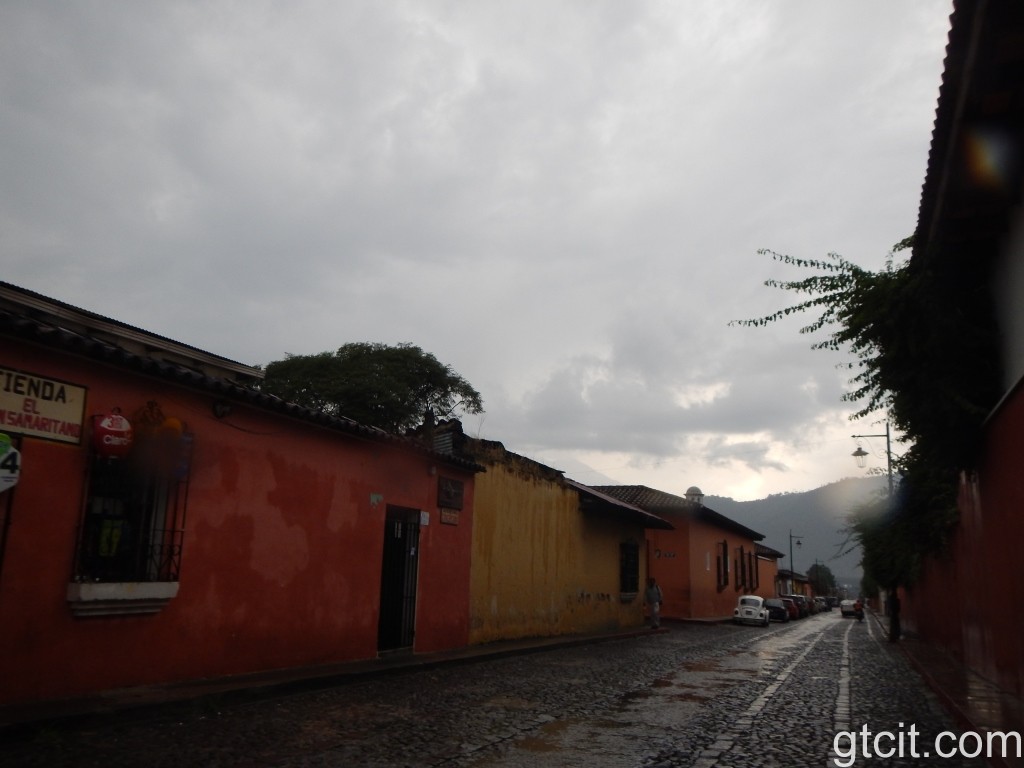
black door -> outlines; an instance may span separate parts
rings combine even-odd
[[[382,563],[380,611],[378,637],[378,647],[380,651],[388,651],[412,647],[414,638],[418,561],[419,511],[389,506],[387,510]]]

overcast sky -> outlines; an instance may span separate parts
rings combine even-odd
[[[884,432],[881,423],[849,421],[843,356],[812,350],[797,321],[767,329],[732,328],[727,323],[789,305],[796,297],[762,286],[769,277],[801,277],[756,253],[761,247],[813,259],[834,251],[870,269],[881,268],[891,246],[914,231],[941,77],[951,3],[929,0],[828,3],[806,0],[643,2],[58,2],[6,0],[0,8],[0,273],[5,281],[250,365],[331,349],[351,341],[417,344],[451,366],[482,393],[487,414],[465,419],[466,429],[590,483],[641,483],[677,494],[696,484],[706,493],[744,499],[813,488],[858,473],[851,434]]]

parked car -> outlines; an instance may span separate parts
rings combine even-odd
[[[842,600],[840,604],[841,617],[852,617],[856,615],[856,601],[848,599],[846,600]]]
[[[799,617],[802,618],[807,617],[810,613],[810,611],[807,598],[803,595],[791,594],[783,596],[794,601],[796,604],[799,611]]]
[[[770,620],[775,621],[786,622],[790,621],[790,612],[784,602],[781,598],[769,598],[764,601],[769,614]]]
[[[828,602],[825,597],[815,597],[814,601],[818,608],[818,612],[829,611],[831,610],[831,606]]]
[[[799,608],[795,602],[791,598],[783,597],[781,599],[789,613],[790,619],[794,620],[800,618]]]
[[[738,599],[738,603],[733,616],[734,622],[742,624],[754,624],[764,626],[768,626],[770,621],[769,612],[765,605],[764,599],[758,596],[752,595],[743,595]]]

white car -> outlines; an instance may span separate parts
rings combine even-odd
[[[744,595],[739,598],[736,609],[734,610],[733,621],[740,624],[752,624],[764,626],[768,626],[770,621],[770,615],[763,598],[753,595]]]

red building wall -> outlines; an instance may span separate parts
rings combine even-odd
[[[773,558],[761,558],[758,562],[758,574],[759,586],[755,593],[767,599],[777,596],[779,575],[778,560]]]
[[[0,514],[10,514],[0,585],[0,704],[82,695],[113,688],[370,658],[376,656],[385,512],[388,504],[427,511],[430,522],[420,529],[415,651],[424,652],[467,645],[473,474],[463,468],[438,465],[438,456],[384,442],[365,440],[239,404],[224,420],[212,415],[213,395],[5,339],[0,358],[5,366],[88,387],[86,416],[120,407],[125,414],[155,400],[166,415],[181,418],[194,436],[179,592],[157,615],[74,618],[67,602],[88,461],[88,448],[26,437],[21,441],[22,471],[18,486],[0,495]],[[465,482],[465,503],[456,525],[441,524],[437,504],[438,471]]]
[[[737,549],[742,547],[745,556],[754,551],[754,541],[696,519],[691,525],[691,579],[693,594],[692,601],[694,617],[731,617],[741,594],[754,594],[769,595],[771,587],[761,583],[762,589],[754,590],[750,583],[742,584],[740,580],[740,568],[737,556]],[[717,554],[724,541],[729,560],[727,585],[719,587]],[[752,559],[756,564],[756,556]]]
[[[1005,402],[986,430],[983,456],[976,475],[962,475],[959,501],[960,519],[947,553],[926,561],[920,579],[908,590],[902,591],[903,626],[955,655],[971,668],[1018,696],[1024,694],[1024,635],[1020,630],[1019,612],[1014,607],[1024,604],[1024,580],[1020,575],[1019,550],[1024,537],[1024,486],[1019,469],[1024,463],[1024,389],[1018,388]]]
[[[719,618],[732,616],[739,595],[751,592],[768,596],[774,590],[771,582],[765,582],[762,575],[761,588],[757,590],[750,589],[749,584],[738,589],[736,551],[741,546],[746,554],[754,551],[754,541],[688,516],[666,513],[662,511],[661,515],[675,526],[675,530],[649,530],[647,534],[649,570],[662,588],[664,599],[662,615],[667,618]],[[728,585],[719,586],[718,557],[723,540],[729,554]]]
[[[661,615],[666,618],[690,618],[692,614],[691,595],[689,540],[689,528],[687,524],[667,515],[662,515],[676,526],[674,530],[650,529],[646,531],[648,574],[655,578],[662,590],[663,600],[661,608]]]

